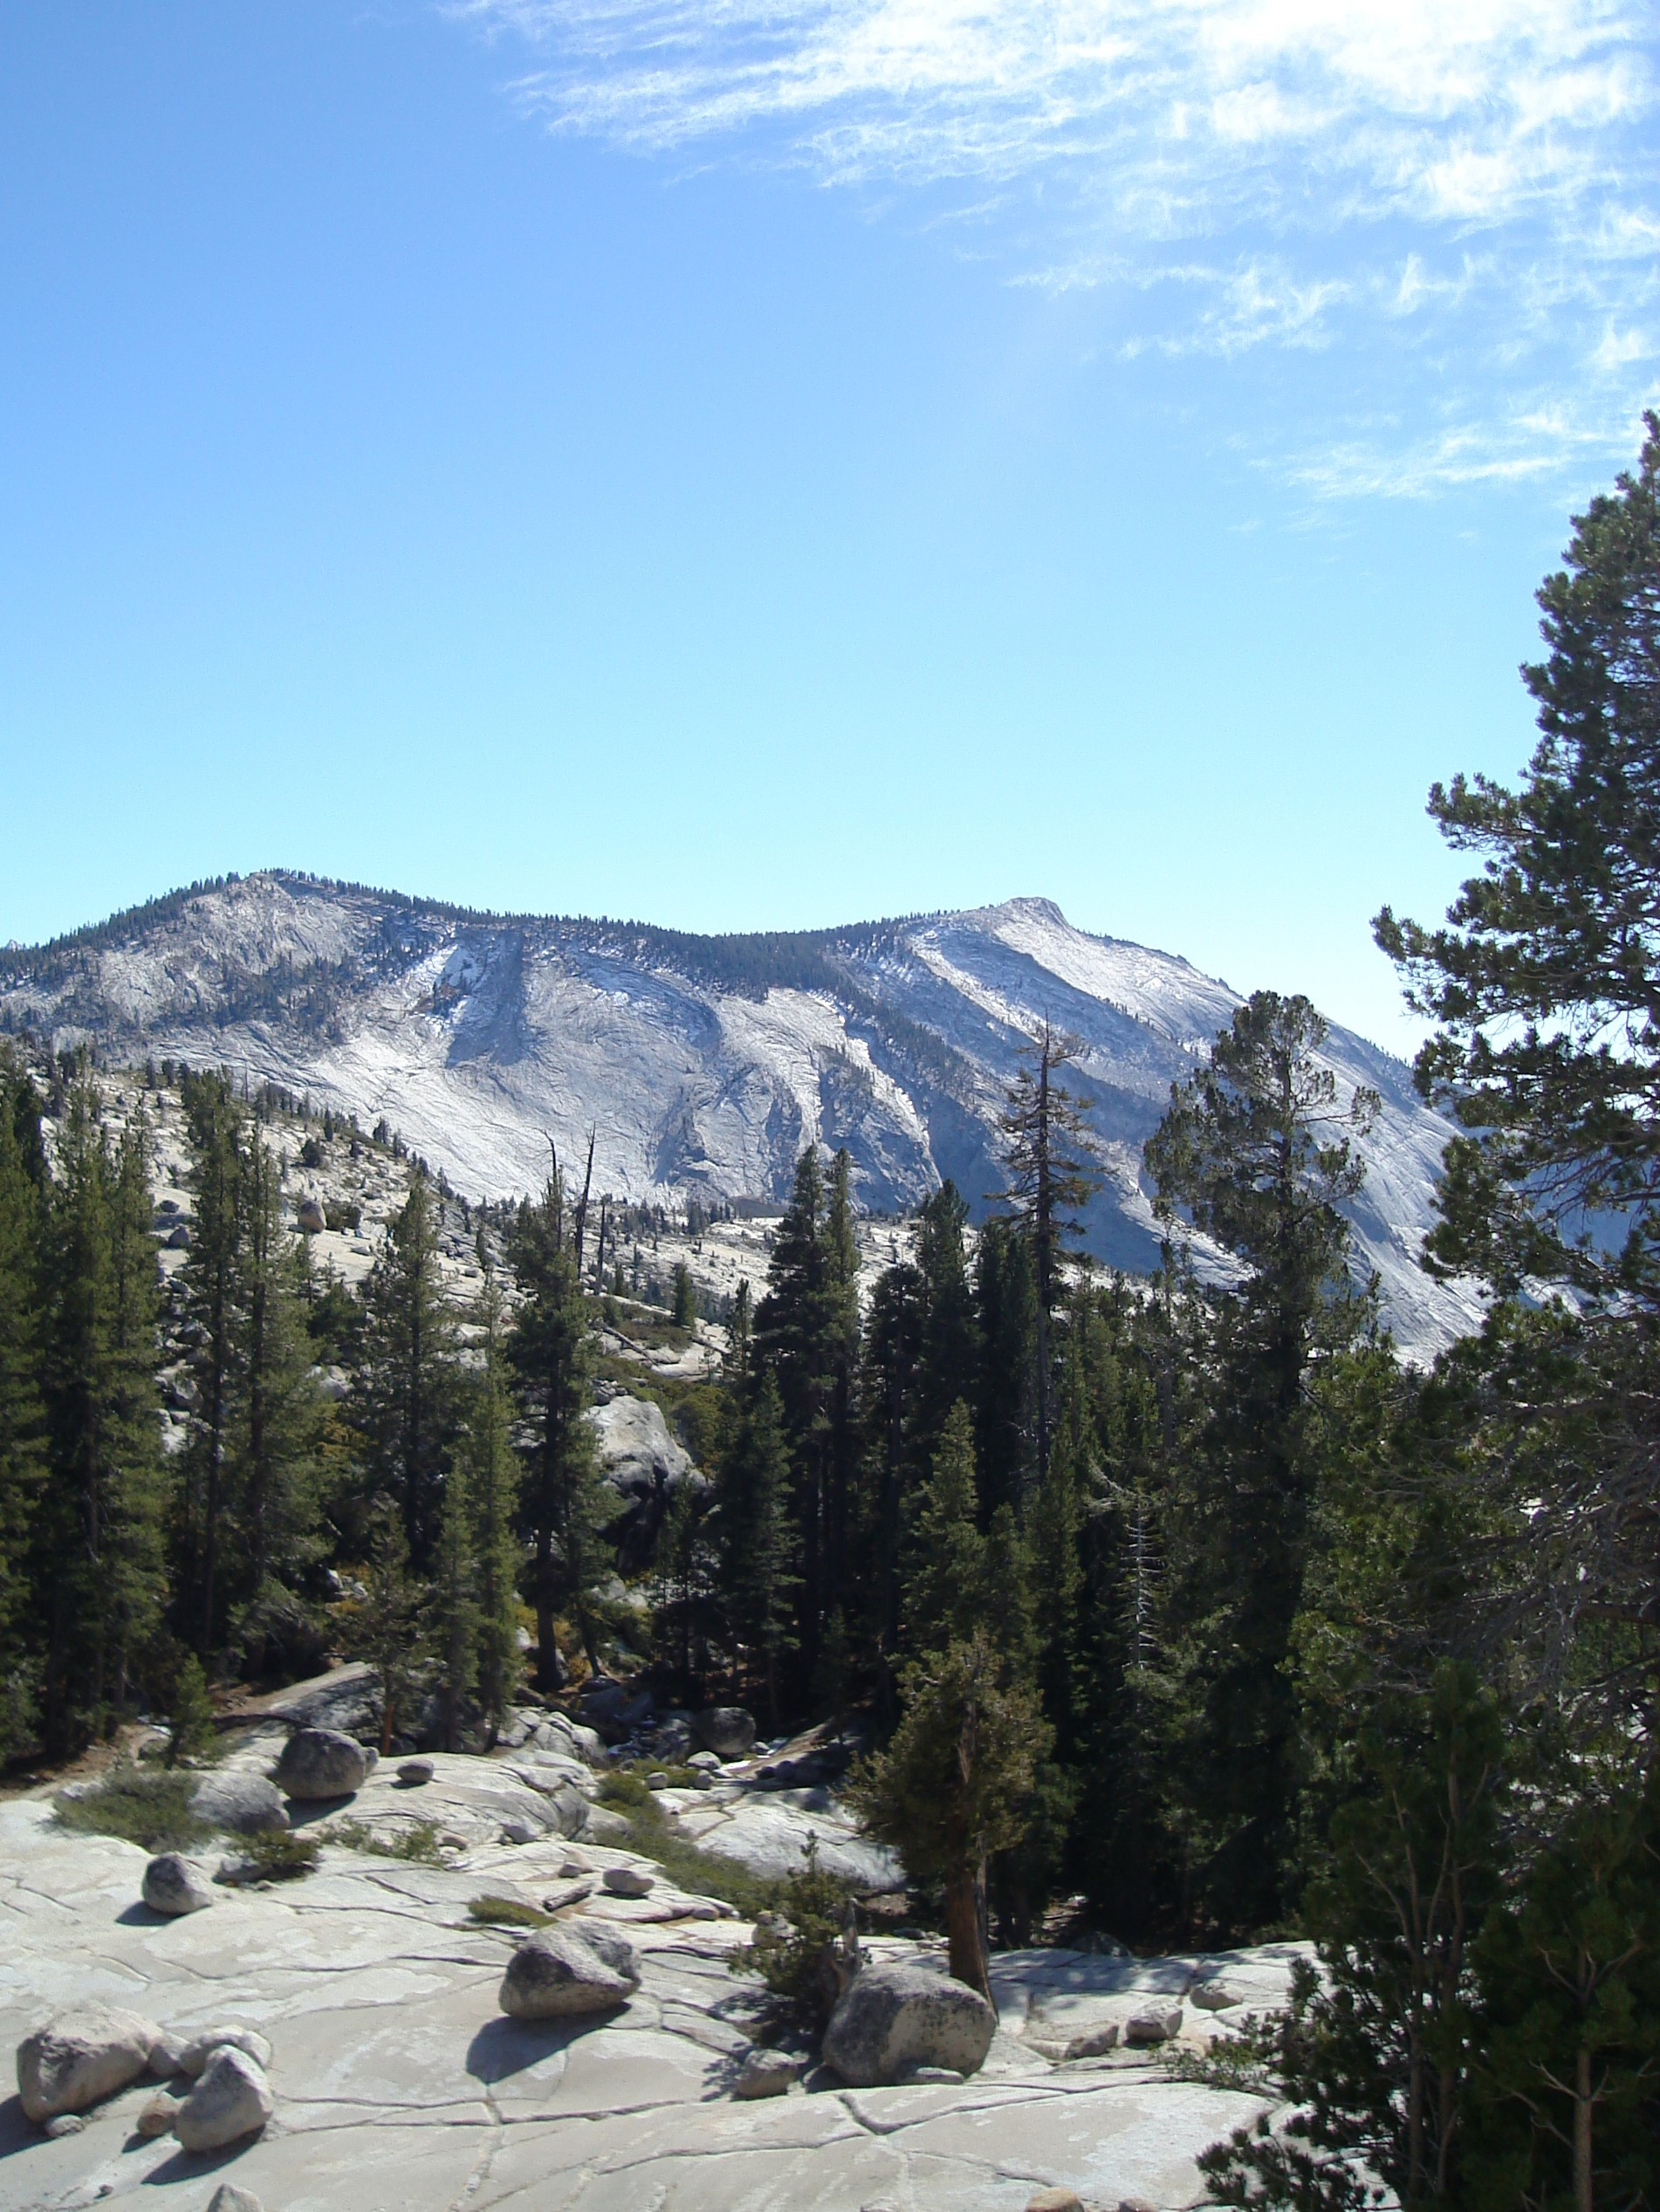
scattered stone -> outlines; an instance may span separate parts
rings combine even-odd
[[[710,1775],[719,1770],[722,1762],[716,1753],[707,1750],[700,1750],[690,1755],[684,1763],[687,1767],[695,1771]]]
[[[498,2000],[502,2011],[517,2018],[551,2018],[610,2010],[626,2002],[640,1985],[640,1970],[632,1944],[614,1930],[598,1925],[564,1923],[538,1931],[517,1948],[500,1987]]]
[[[343,1732],[326,1728],[303,1728],[291,1736],[271,1777],[275,1785],[291,1798],[303,1801],[330,1799],[352,1794],[361,1787],[373,1763],[361,1744]]]
[[[191,1811],[216,1828],[238,1835],[279,1832],[290,1825],[281,1794],[273,1783],[264,1777],[232,1770],[208,1773],[199,1780],[191,1796]]]
[[[303,1234],[310,1236],[319,1235],[325,1231],[326,1223],[324,1208],[316,1197],[307,1196],[300,1200],[296,1209],[296,1224]]]
[[[1124,2042],[1128,2047],[1140,2048],[1156,2046],[1172,2039],[1180,2031],[1183,2005],[1178,2002],[1171,2004],[1149,2006],[1130,2018],[1124,2027]]]
[[[1120,2024],[1114,2022],[1073,2037],[1066,2045],[1064,2055],[1065,2060],[1071,2061],[1101,2056],[1117,2047],[1120,2038]]]
[[[521,1846],[536,1843],[543,1839],[546,1832],[545,1829],[525,1818],[515,1817],[503,1822],[500,1833],[503,1840],[509,1845]]]
[[[161,2033],[154,2024],[125,2009],[91,2003],[63,2010],[23,2039],[15,2053],[18,2086],[24,2114],[38,2125],[61,2115],[82,2112],[127,2086],[147,2070],[151,2050]]]
[[[206,2212],[264,2212],[261,2200],[253,2193],[231,2183],[222,2183],[209,2201]]]
[[[195,2087],[183,2101],[175,2124],[178,2140],[188,2152],[199,2153],[218,2150],[260,2132],[271,2116],[273,2099],[264,2069],[241,2049],[227,2044],[214,2050]]]
[[[403,1760],[397,1768],[397,1777],[400,1784],[408,1787],[416,1787],[432,1783],[435,1773],[434,1763],[430,1758],[417,1757]]]
[[[210,1882],[199,1866],[180,1853],[167,1852],[150,1859],[145,1868],[141,1886],[142,1902],[149,1910],[170,1917],[182,1917],[208,1907],[216,1901]]]
[[[652,1737],[649,1749],[658,1757],[676,1764],[684,1763],[694,1748],[695,1741],[689,1720],[676,1715],[667,1719]]]
[[[209,2201],[206,2212],[264,2212],[264,2208],[260,2199],[251,2192],[230,2183],[222,2183]]]
[[[193,2039],[190,2036],[163,2031],[158,2037],[150,2051],[147,2070],[153,2078],[163,2080],[177,2076],[182,2071],[182,2054]]]
[[[865,1967],[850,1983],[835,2006],[823,2038],[822,2058],[850,2087],[869,2087],[890,2084],[916,2065],[943,2066],[965,2077],[978,2072],[990,2047],[997,2020],[991,2007],[977,1991],[916,1962]]]
[[[668,1789],[669,1785],[669,1777],[666,1771],[658,1770],[648,1774],[646,1777],[646,1785],[648,1790],[655,1791]]]
[[[1157,2212],[1157,2209],[1142,2197],[1121,2199],[1116,2209],[1116,2212]]]
[[[591,1878],[575,1880],[560,1890],[545,1896],[541,1901],[543,1911],[552,1914],[585,1900],[593,1894],[594,1883]]]
[[[148,2099],[137,2116],[134,2131],[143,2139],[152,2140],[171,2133],[184,2099],[164,2092],[159,2092]]]
[[[1200,1984],[1189,1992],[1189,2000],[1195,2007],[1206,2011],[1218,2011],[1231,2008],[1245,2002],[1243,1994],[1224,1981],[1216,1981]]]
[[[917,2065],[907,2070],[901,2078],[907,2085],[962,2085],[965,2078],[962,2072],[955,2069],[931,2065]]]
[[[83,2115],[77,2113],[62,2113],[49,2120],[45,2126],[44,2133],[50,2138],[55,2140],[77,2134],[85,2129],[87,2122]]]
[[[607,1868],[602,1877],[604,1888],[613,1895],[629,1898],[641,1898],[648,1894],[655,1886],[655,1877],[638,1868],[627,1866]]]
[[[757,2047],[749,2051],[733,2084],[733,2094],[739,2099],[752,2099],[784,2095],[806,2069],[801,2058],[781,2051]]]
[[[1063,2186],[1040,2188],[1028,2201],[1025,2212],[1084,2212],[1082,2202],[1074,2191]]]
[[[590,1872],[588,1862],[579,1854],[573,1853],[567,1855],[562,1861],[559,1870],[560,1879],[570,1879]]]
[[[693,1715],[690,1726],[703,1747],[724,1761],[742,1757],[753,1749],[756,1739],[756,1725],[753,1716],[745,1709],[734,1707],[712,1707]]]
[[[179,2072],[193,2078],[202,2076],[216,2049],[237,2048],[263,2069],[270,2068],[273,2051],[265,2036],[250,2028],[232,2024],[208,2030],[190,2042],[179,2055]]]

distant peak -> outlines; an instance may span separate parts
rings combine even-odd
[[[1052,900],[1037,896],[1020,896],[999,903],[966,911],[960,918],[990,926],[1016,919],[1035,920],[1062,928],[1070,928],[1071,925],[1060,907]]]

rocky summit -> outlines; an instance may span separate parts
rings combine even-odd
[[[107,1065],[169,1057],[280,1085],[369,1126],[382,1118],[464,1195],[503,1198],[540,1188],[552,1138],[563,1161],[581,1162],[593,1132],[594,1190],[678,1208],[689,1198],[776,1209],[806,1142],[848,1148],[858,1202],[873,1215],[906,1212],[949,1175],[978,1213],[1002,1182],[997,1120],[1023,1050],[1046,1021],[1080,1040],[1074,1081],[1103,1149],[1108,1178],[1087,1214],[1088,1245],[1106,1262],[1139,1271],[1156,1267],[1161,1237],[1141,1171],[1141,1150],[1181,1081],[1240,1004],[1240,994],[1176,956],[1078,930],[1046,899],[817,932],[710,938],[634,923],[479,914],[428,901],[272,871],[175,894],[47,946],[0,950],[0,1033],[27,1031],[60,1048],[92,1039]],[[1434,1351],[1479,1317],[1469,1292],[1425,1276],[1416,1264],[1449,1127],[1418,1099],[1405,1065],[1336,1026],[1323,1047],[1340,1110],[1361,1085],[1382,1099],[1376,1127],[1362,1145],[1369,1175],[1354,1206],[1359,1264],[1377,1271],[1398,1342]]]
[[[295,1831],[322,1839],[314,1869],[295,1879],[215,1884],[212,1908],[175,1914],[144,1902],[147,1854],[136,1845],[65,1826],[44,1787],[0,1805],[0,2046],[15,2056],[21,2093],[0,2106],[0,2212],[45,2212],[106,2202],[200,2212],[224,2188],[272,2212],[631,2212],[648,2205],[686,2212],[850,2212],[926,2206],[929,2212],[1019,2212],[1043,2190],[1070,2192],[1086,2207],[1187,2206],[1198,2196],[1197,2153],[1258,2113],[1257,2099],[1178,2078],[1167,2050],[1205,2043],[1285,1997],[1296,1948],[1155,1960],[1058,1949],[998,1955],[992,1963],[997,2015],[945,1976],[943,1952],[929,1940],[867,1938],[821,2057],[780,2027],[765,1989],[730,1963],[755,1931],[733,1911],[625,1846],[588,1767],[577,1836],[542,1824],[527,1843],[505,1840],[531,1790],[524,1746],[487,1757],[435,1754],[414,1785],[383,1761],[344,1802],[290,1799]],[[760,1752],[721,1765],[713,1791],[665,1791],[668,1812],[769,1865],[788,1841],[799,1860],[810,1838],[858,1842],[830,1791],[770,1788]],[[274,1770],[296,1720],[344,1709],[350,1674],[285,1697],[285,1717],[252,1719],[216,1772],[255,1775]],[[1130,2024],[1157,2010],[1165,2048],[1131,2047]],[[748,1810],[765,1811],[766,1833],[744,1844]]]

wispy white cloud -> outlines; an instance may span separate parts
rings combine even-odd
[[[449,14],[514,47],[511,97],[548,127],[655,154],[725,154],[797,166],[826,183],[925,195],[929,220],[1006,225],[1010,276],[1057,290],[1108,285],[1140,305],[1120,351],[1240,354],[1266,345],[1314,349],[1385,332],[1402,347],[1435,344],[1498,428],[1427,432],[1401,456],[1418,486],[1525,475],[1580,452],[1572,409],[1530,401],[1541,381],[1566,392],[1581,376],[1617,382],[1621,441],[1655,371],[1654,268],[1660,231],[1656,80],[1646,0],[444,0]],[[1337,442],[1315,489],[1372,488],[1361,444]]]

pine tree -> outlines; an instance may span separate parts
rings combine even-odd
[[[44,1647],[41,1708],[47,1753],[57,1757],[112,1726],[127,1696],[129,1676],[154,1637],[163,1589],[159,1402],[156,1389],[158,1285],[149,1210],[144,1123],[136,1118],[113,1154],[99,1122],[99,1100],[89,1080],[79,1077],[68,1092],[45,1231],[44,1394],[46,1406],[50,1476],[33,1520],[31,1570]]]
[[[867,1319],[861,1372],[861,1394],[870,1497],[868,1537],[868,1632],[874,1658],[878,1710],[885,1725],[895,1719],[901,1622],[902,1532],[917,1457],[916,1381],[922,1340],[923,1277],[917,1269],[902,1262],[883,1271],[875,1287]]]
[[[1480,775],[1433,786],[1429,809],[1451,846],[1483,855],[1483,871],[1465,882],[1443,928],[1430,930],[1383,909],[1375,925],[1379,945],[1404,969],[1414,1008],[1441,1024],[1417,1059],[1417,1083],[1463,1126],[1449,1151],[1430,1256],[1440,1268],[1479,1274],[1508,1296],[1528,1277],[1574,1281],[1593,1292],[1660,1298],[1660,1133],[1651,1104],[1660,1052],[1654,1013],[1660,964],[1653,920],[1660,888],[1660,732],[1653,708],[1660,650],[1660,416],[1650,411],[1638,467],[1575,518],[1565,569],[1547,579],[1538,594],[1547,658],[1521,672],[1537,706],[1540,738],[1520,787],[1513,791]]]
[[[178,1283],[194,1398],[184,1451],[177,1591],[182,1633],[195,1652],[204,1657],[219,1647],[227,1616],[219,1570],[231,1483],[238,1345],[237,1297],[241,1242],[241,1113],[227,1074],[187,1074],[182,1088],[194,1209],[189,1250]]]
[[[972,1428],[967,1407],[959,1403],[948,1416],[927,1482],[920,1492],[908,1538],[902,1622],[902,1647],[914,1658],[941,1652],[954,1643],[964,1643],[987,1624],[988,1607],[1000,1608],[1010,1593],[991,1589],[988,1571],[989,1545],[978,1529]]]
[[[1372,1318],[1372,1293],[1356,1293],[1348,1278],[1349,1227],[1340,1208],[1360,1189],[1364,1170],[1349,1141],[1369,1127],[1378,1101],[1363,1090],[1340,1106],[1333,1076],[1319,1058],[1325,1026],[1307,1000],[1256,993],[1216,1040],[1209,1064],[1173,1092],[1170,1109],[1143,1151],[1161,1215],[1174,1220],[1177,1209],[1245,1263],[1245,1281],[1216,1305],[1214,1394],[1206,1429],[1168,1524],[1173,1574],[1167,1603],[1170,1654],[1184,1680],[1174,1715],[1180,1748],[1170,1763],[1169,1804],[1188,1839],[1199,1902],[1223,1926],[1270,1925],[1286,1911],[1294,1880],[1298,1699],[1286,1657],[1302,1593],[1315,1464],[1307,1437],[1310,1380],[1320,1361],[1355,1339]]]
[[[1065,1292],[1062,1265],[1067,1246],[1082,1235],[1080,1212],[1100,1183],[1095,1148],[1079,1100],[1061,1079],[1061,1072],[1082,1049],[1077,1040],[1055,1032],[1047,1020],[1025,1056],[1000,1119],[1007,1186],[998,1196],[1012,1209],[1030,1250],[1034,1304],[1033,1387],[1037,1479],[1041,1483],[1047,1473],[1053,1418],[1053,1326]]]
[[[281,1649],[283,1626],[297,1603],[293,1594],[316,1556],[316,1450],[321,1426],[321,1405],[310,1374],[312,1349],[303,1318],[300,1253],[306,1240],[289,1238],[283,1223],[280,1164],[255,1123],[246,1128],[239,1174],[240,1231],[236,1289],[237,1353],[233,1438],[237,1518],[244,1554],[232,1584],[241,1598],[236,1612],[237,1637],[251,1672],[263,1673],[267,1637]]]
[[[1019,1510],[1036,1476],[1035,1387],[1038,1360],[1037,1305],[1030,1243],[1008,1220],[993,1217],[984,1224],[979,1239],[976,1267],[976,1314],[980,1350],[976,1412],[976,1446],[983,1514],[987,1517],[1005,1502]]]
[[[521,1551],[516,1531],[521,1469],[513,1449],[502,1297],[481,1231],[477,1247],[484,1282],[476,1315],[483,1337],[484,1362],[465,1436],[465,1461],[474,1517],[477,1617],[477,1695],[492,1739],[518,1690],[522,1662],[518,1647],[518,1581]]]
[[[44,1163],[39,1166],[38,1109],[27,1075],[0,1056],[0,1765],[24,1748],[31,1730],[35,1702],[35,1656],[31,1647],[28,1565],[31,1526],[45,1476],[45,1415],[41,1393],[43,1292],[38,1264],[44,1209]]]
[[[534,1552],[533,1584],[538,1627],[538,1685],[546,1691],[559,1686],[555,1620],[567,1607],[591,1667],[598,1672],[602,1608],[595,1587],[614,1560],[603,1531],[613,1508],[598,1472],[593,1431],[584,1416],[588,1404],[589,1318],[573,1252],[564,1238],[564,1197],[556,1168],[539,1203],[520,1206],[508,1239],[508,1256],[521,1298],[509,1337],[508,1353],[522,1410],[532,1431],[523,1502]]]
[[[386,1756],[409,1718],[422,1663],[429,1645],[424,1585],[412,1574],[403,1515],[397,1501],[384,1496],[374,1503],[367,1519],[368,1553],[363,1573],[363,1596],[354,1606],[346,1622],[349,1647],[368,1661],[374,1673],[381,1700],[381,1754]]]
[[[1027,1828],[1038,1763],[1047,1750],[1047,1730],[1032,1693],[1017,1681],[982,1628],[970,1640],[956,1642],[908,1668],[903,1684],[904,1714],[892,1740],[856,1773],[847,1798],[873,1833],[902,1852],[913,1879],[938,1881],[944,1890],[950,1973],[990,1997],[983,1935],[986,1864],[991,1853],[1017,1845]]]
[[[444,1479],[456,1446],[460,1392],[454,1316],[441,1273],[434,1194],[419,1168],[412,1176],[408,1198],[392,1222],[384,1256],[378,1261],[367,1287],[361,1423],[367,1442],[371,1491],[398,1501],[412,1572],[424,1574],[436,1537]]]
[[[481,1618],[477,1517],[466,1448],[454,1454],[445,1476],[431,1574],[430,1620],[432,1647],[437,1664],[437,1691],[443,1748],[451,1752],[460,1750],[465,1709],[479,1678]]]
[[[779,1723],[780,1662],[792,1646],[797,1537],[790,1510],[788,1456],[784,1439],[781,1396],[771,1374],[764,1372],[735,1433],[719,1473],[716,1509],[721,1578],[736,1640],[765,1686],[771,1722]]]

